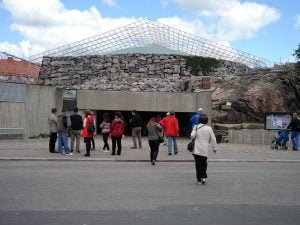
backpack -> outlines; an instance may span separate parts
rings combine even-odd
[[[94,123],[90,123],[88,127],[87,128],[87,132],[91,134],[93,134],[95,131],[95,127]]]

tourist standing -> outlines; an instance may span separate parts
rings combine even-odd
[[[93,135],[93,131],[90,131],[90,127],[94,127],[94,120],[92,116],[91,117],[91,112],[88,110],[86,110],[85,113],[85,117],[83,123],[83,134],[82,134],[84,138],[84,142],[86,145],[86,154],[83,156],[88,157],[90,157],[91,143],[91,142]]]
[[[74,108],[74,114],[70,116],[71,126],[71,152],[73,152],[74,147],[74,143],[76,140],[76,152],[79,153],[80,153],[80,147],[81,131],[83,128],[83,121],[82,116],[78,114],[78,107]]]
[[[162,126],[158,123],[156,122],[157,118],[153,117],[149,120],[149,121],[147,125],[148,137],[148,141],[150,148],[150,161],[152,165],[155,165],[155,161],[156,162],[159,150],[159,143],[160,145],[159,138],[159,132],[162,132]]]
[[[50,153],[55,153],[55,146],[57,138],[57,118],[56,114],[57,110],[56,108],[52,108],[51,111],[51,113],[48,118],[48,122],[50,134],[49,145],[49,149]]]
[[[74,155],[69,151],[68,138],[68,126],[67,119],[68,121],[65,111],[65,109],[62,109],[61,114],[58,115],[57,123],[58,141],[58,153],[61,155],[65,154],[66,155]],[[64,147],[64,154],[62,151],[62,144]]]
[[[108,137],[111,130],[111,125],[109,115],[105,114],[103,116],[103,120],[101,124],[100,123],[100,127],[102,130],[103,141],[104,143],[103,149],[106,153],[107,152],[110,150],[108,142]]]
[[[130,122],[132,129],[133,147],[130,148],[135,149],[137,148],[137,140],[135,139],[138,139],[138,142],[139,148],[142,148],[141,132],[142,128],[142,120],[140,116],[136,110],[133,110],[132,113],[132,119],[131,117]]]
[[[95,145],[94,136],[93,134],[91,140],[92,148],[90,149],[95,150]],[[94,123],[95,123],[95,116],[93,111],[89,110],[90,111],[90,115],[93,119]],[[93,125],[95,126],[95,124]]]
[[[111,131],[109,135],[109,136],[112,140],[112,151],[111,155],[115,155],[116,151],[116,144],[118,148],[117,151],[117,155],[121,155],[122,146],[121,144],[121,140],[124,136],[124,129],[125,131],[124,121],[120,118],[122,118],[122,116],[120,112],[116,112],[115,114],[115,118],[112,122],[111,127]]]
[[[293,116],[291,121],[287,128],[291,130],[291,138],[294,152],[295,151],[297,151],[299,146],[300,130],[300,120],[297,116],[297,113],[293,113]]]
[[[207,174],[207,158],[209,153],[210,145],[211,143],[213,151],[215,154],[217,150],[217,145],[216,138],[213,131],[211,127],[207,125],[208,119],[208,118],[205,113],[199,116],[199,124],[194,127],[191,133],[191,138],[196,140],[195,141],[195,146],[193,152],[195,163],[196,172],[197,184],[202,184],[203,186],[206,182]]]
[[[173,111],[171,111],[170,114],[168,121],[166,125],[166,131],[168,138],[168,155],[172,155],[172,150],[174,150],[174,154],[176,154],[178,153],[178,149],[177,144],[176,137],[179,136],[179,127],[177,118],[175,116],[175,112]]]

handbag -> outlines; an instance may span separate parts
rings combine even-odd
[[[88,127],[87,126],[87,131],[89,134],[93,134],[95,131],[95,127],[94,123],[90,123]]]
[[[164,141],[163,137],[159,137],[159,143],[164,143]]]
[[[164,135],[163,131],[157,130],[158,137],[159,139],[158,138],[159,143],[164,143]]]
[[[196,138],[193,139],[189,142],[187,146],[187,150],[190,152],[193,152],[195,146],[195,142]],[[204,126],[206,125],[204,125],[196,129],[196,131]]]
[[[195,139],[192,139],[192,141],[188,143],[187,148],[187,149],[189,152],[193,152],[195,145]]]

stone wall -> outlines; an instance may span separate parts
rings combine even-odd
[[[179,92],[197,92],[202,89],[210,89],[211,83],[209,78],[191,74],[192,68],[186,64],[186,61],[182,56],[176,55],[136,54],[127,54],[95,56],[65,57],[44,57],[40,73],[40,84],[76,89],[81,89],[119,91]],[[248,72],[246,67],[242,67],[234,62],[230,62],[220,61],[220,68],[216,68],[210,74],[219,74],[223,73],[224,75]]]

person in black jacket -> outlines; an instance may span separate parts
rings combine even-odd
[[[295,151],[297,151],[299,146],[300,129],[300,120],[297,116],[297,113],[293,113],[293,117],[290,123],[287,128],[291,130],[291,138],[294,152]]]
[[[137,143],[136,139],[138,139],[138,142],[139,148],[142,148],[141,132],[142,128],[142,120],[140,116],[137,112],[138,111],[134,110],[132,112],[132,116],[133,116],[130,121],[130,122],[132,129],[133,145],[132,149],[136,149],[137,147]]]
[[[80,147],[81,131],[83,128],[83,121],[82,116],[78,114],[78,108],[74,108],[74,114],[70,116],[71,126],[71,152],[73,152],[74,147],[74,143],[76,139],[76,152],[79,153],[80,153]]]

